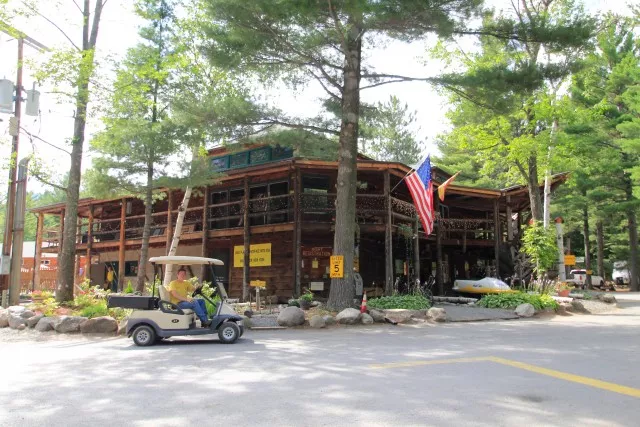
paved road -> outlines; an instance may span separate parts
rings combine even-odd
[[[229,346],[214,342],[183,340],[150,348],[135,348],[129,339],[56,338],[40,342],[10,341],[1,344],[4,377],[0,383],[0,426],[183,426],[263,425],[286,426],[382,426],[395,425],[494,426],[551,425],[574,426],[639,426],[640,418],[640,296],[625,295],[624,309],[611,314],[540,320],[457,324],[417,327],[383,326],[314,330],[249,331],[237,344]]]

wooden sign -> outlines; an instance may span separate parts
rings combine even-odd
[[[344,256],[341,255],[337,256],[330,256],[330,278],[344,278]]]
[[[332,247],[302,247],[302,256],[304,257],[327,258],[331,256],[332,252]]]
[[[565,255],[564,258],[564,264],[570,266],[572,266],[576,264],[576,256],[574,255]]]
[[[265,288],[266,286],[266,281],[256,280],[252,280],[254,281],[250,281],[250,286],[252,287]]]

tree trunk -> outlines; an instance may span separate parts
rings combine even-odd
[[[549,147],[548,152],[547,162],[547,166],[545,171],[544,190],[543,215],[543,224],[545,229],[548,229],[550,224],[550,219],[551,189],[551,147]],[[557,126],[557,121],[554,120],[554,126],[553,124],[552,134],[554,133]]]
[[[74,260],[76,249],[76,224],[81,176],[81,170],[87,111],[89,99],[89,81],[94,69],[94,52],[103,5],[103,0],[96,1],[91,31],[89,33],[90,17],[90,0],[85,0],[84,4],[82,65],[80,64],[77,83],[76,108],[74,123],[74,132],[72,141],[71,162],[67,186],[67,198],[65,206],[64,229],[60,254],[58,260],[56,295],[56,302],[68,301],[73,299],[74,274]]]
[[[585,200],[585,204],[583,206],[583,231],[584,239],[585,261],[585,268],[587,272],[586,277],[586,286],[588,290],[592,287],[590,269],[591,271],[591,262],[589,234],[590,233],[589,226],[589,214],[587,202]],[[587,197],[586,196],[586,191],[583,191],[583,196]]]
[[[136,290],[141,293],[144,292],[146,277],[146,265],[148,260],[149,244],[151,227],[153,219],[152,217],[153,201],[153,175],[154,169],[152,163],[148,163],[147,178],[145,197],[144,201],[145,205],[145,216],[142,240],[140,252],[140,257],[138,265],[137,282]],[[120,266],[121,270],[124,266]]]
[[[345,39],[345,57],[343,73],[344,81],[342,103],[342,117],[339,141],[340,145],[337,184],[336,215],[333,254],[344,256],[344,278],[332,279],[328,303],[328,307],[334,310],[340,310],[352,306],[355,293],[353,277],[353,267],[355,236],[355,226],[358,130],[360,103],[360,93],[362,37],[361,16],[350,15],[344,35]]]
[[[605,279],[604,260],[604,238],[603,221],[598,219],[596,226],[597,236],[597,265],[598,275],[604,279]]]
[[[182,202],[178,208],[178,213],[175,226],[173,230],[173,236],[169,250],[167,254],[169,256],[173,256],[176,254],[182,231],[182,225],[186,214],[186,210],[188,207],[192,191],[191,186],[186,186]],[[165,268],[165,273],[163,283],[163,285],[168,286],[172,278],[174,266],[173,264],[167,264]]]
[[[531,208],[532,217],[534,221],[543,221],[543,209],[538,180],[538,176],[537,157],[534,155],[528,159],[528,186]]]
[[[640,291],[640,284],[638,280],[638,238],[637,221],[635,209],[632,207],[626,210],[628,225],[629,244],[630,252],[629,263],[630,285],[630,290],[634,292]],[[629,204],[634,201],[633,186],[630,176],[625,172],[624,179],[626,202]],[[626,164],[628,159],[624,158]]]

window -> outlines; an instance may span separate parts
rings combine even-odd
[[[250,164],[258,164],[268,162],[271,160],[271,147],[269,146],[250,151]]]
[[[125,276],[136,276],[138,273],[138,261],[129,261],[125,262]]]
[[[326,221],[330,215],[329,208],[331,208],[328,195],[329,183],[329,177],[325,176],[303,176],[302,182],[303,186],[302,211],[306,215],[311,217],[310,219],[317,221]]]
[[[50,260],[41,260],[41,265],[50,265]]]

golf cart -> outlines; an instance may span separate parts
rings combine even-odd
[[[149,262],[153,265],[155,274],[157,265],[160,270],[160,283],[157,297],[156,294],[155,279],[151,296],[131,296],[113,295],[108,298],[108,307],[118,307],[134,309],[128,319],[126,328],[127,336],[132,337],[135,344],[139,346],[149,346],[165,338],[176,336],[186,336],[218,334],[221,343],[232,344],[244,333],[242,318],[226,303],[227,295],[223,285],[216,277],[214,267],[223,265],[222,261],[211,258],[184,256],[160,256],[150,258]],[[214,293],[220,297],[220,302],[215,303],[201,292],[201,288],[196,289],[192,296],[199,295],[215,307],[215,311],[211,317],[211,325],[206,327],[197,327],[195,312],[190,309],[182,309],[170,302],[170,293],[162,284],[163,271],[162,266],[168,264],[183,266],[205,265],[209,266],[213,282]]]

